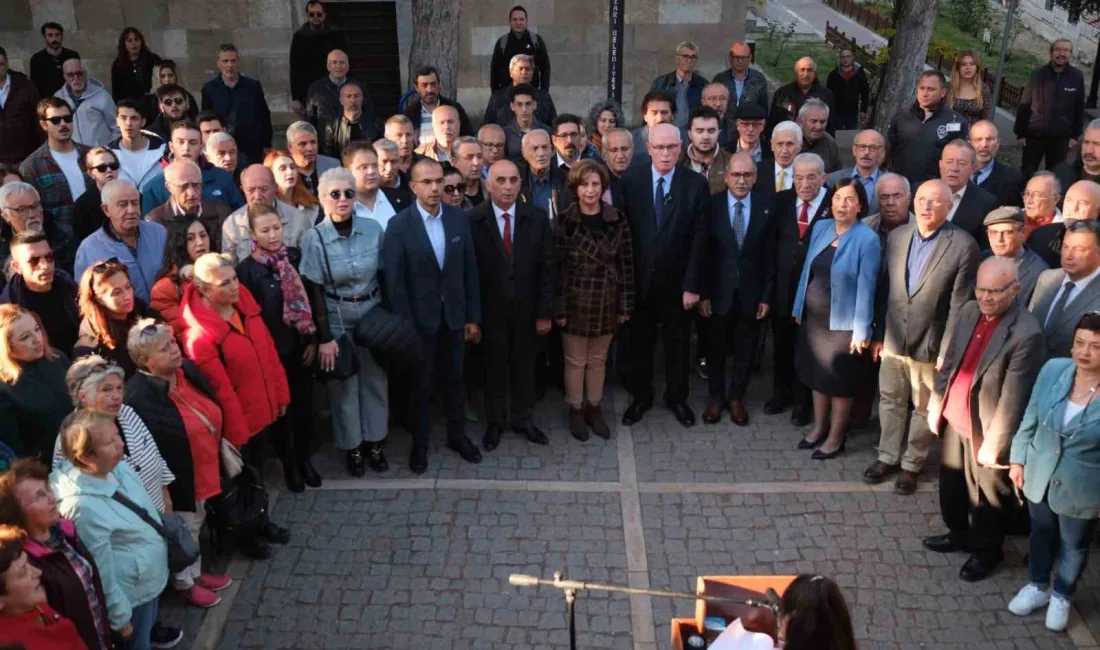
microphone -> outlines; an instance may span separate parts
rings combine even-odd
[[[539,585],[540,580],[536,577],[522,574],[511,574],[509,577],[509,583],[514,586],[523,587],[534,587]]]

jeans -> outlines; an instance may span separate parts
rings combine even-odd
[[[144,604],[133,607],[130,622],[133,628],[133,635],[125,645],[126,650],[150,650],[150,636],[158,614],[159,598],[155,598]]]
[[[185,521],[189,532],[197,542],[200,536],[202,527],[206,519],[205,500],[197,500],[195,506],[195,512],[177,511],[175,512]],[[194,580],[201,575],[202,560],[201,555],[194,564],[175,574],[171,578],[173,588],[180,591],[185,591],[194,586]]]
[[[1051,510],[1046,500],[1040,503],[1028,501],[1031,523],[1028,564],[1030,582],[1044,588],[1049,584],[1052,570],[1054,574],[1053,592],[1067,600],[1073,595],[1078,581],[1087,566],[1090,542],[1099,520],[1095,519],[1080,519],[1058,515]],[[1056,557],[1059,564],[1055,570]]]

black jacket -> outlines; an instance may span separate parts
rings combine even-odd
[[[570,195],[566,186],[566,175],[552,161],[548,171],[552,195],[554,199],[555,215],[563,212],[571,202]],[[535,181],[535,177],[529,166],[523,160],[516,162],[520,172],[520,194],[516,201],[529,204],[533,202]],[[538,208],[545,210],[546,206],[539,204]]]
[[[341,159],[344,147],[353,140],[351,130],[352,124],[342,114],[337,118],[328,122],[323,131],[320,149],[321,154]],[[365,112],[358,122],[361,129],[360,139],[369,140],[375,140],[381,136],[373,120],[368,121]]]
[[[834,94],[835,108],[838,113],[846,115],[854,115],[868,110],[870,98],[870,88],[868,78],[862,66],[855,64],[854,71],[850,79],[845,79],[838,67],[829,73],[826,84],[828,89]]]
[[[30,78],[36,87],[40,97],[51,96],[64,85],[64,80],[62,68],[65,61],[81,57],[76,51],[62,47],[60,52],[56,57],[48,52],[44,48],[32,55],[29,67]]]
[[[251,256],[241,261],[237,268],[238,277],[241,284],[251,293],[261,308],[261,316],[269,332],[281,359],[300,359],[303,348],[315,340],[315,336],[303,334],[283,321],[283,312],[284,304],[279,275],[276,271],[258,262]],[[288,247],[288,258],[296,270],[301,261],[301,250],[295,247]],[[288,373],[298,370],[298,366],[284,368]]]
[[[10,446],[22,457],[36,458],[50,466],[61,422],[72,410],[72,402],[66,386],[65,376],[71,362],[66,353],[60,351],[53,361],[44,358],[34,362],[22,364],[23,372],[14,384],[0,381],[0,441]]]
[[[154,92],[147,94],[144,99],[144,105],[141,110],[143,116],[146,120],[146,130],[151,130],[151,125],[159,119],[162,124],[161,128],[153,132],[161,134],[161,139],[166,142],[169,140],[167,130],[169,125],[161,115],[159,101],[154,88]],[[188,101],[188,109],[186,113],[188,119],[195,120],[199,111],[199,103],[195,98],[188,90],[184,89],[184,93]]]
[[[326,66],[328,53],[335,49],[347,51],[346,41],[342,33],[327,26],[317,29],[306,23],[293,34],[289,55],[291,95],[292,99],[305,104],[310,83],[327,74]]]
[[[518,39],[510,31],[498,39],[491,58],[490,85],[491,89],[495,91],[510,85],[509,65],[513,56],[520,54],[526,54],[534,57],[535,68],[532,83],[537,89],[548,91],[550,86],[550,61],[545,42],[540,36],[527,30]]]
[[[827,191],[816,212],[811,217],[804,236],[800,236],[798,225],[798,198],[793,188],[775,193],[774,206],[774,218],[776,222],[777,258],[776,268],[775,297],[771,311],[777,317],[790,317],[794,297],[814,225],[819,221],[831,218],[831,193]]]
[[[307,92],[307,99],[305,107],[306,120],[315,126],[319,134],[324,134],[329,124],[343,116],[343,110],[339,98],[341,86],[336,86],[327,75],[311,82]],[[375,126],[375,110],[366,83],[360,80],[348,78],[359,86],[362,92],[362,115],[361,120],[365,125],[369,124],[373,130]]]
[[[968,233],[978,244],[980,248],[986,248],[988,243],[985,233],[984,220],[988,213],[999,206],[997,198],[992,194],[970,182],[951,220],[953,224]]]
[[[1096,182],[1100,182],[1100,176],[1094,177],[1087,174],[1083,168],[1083,161],[1078,157],[1068,158],[1055,166],[1051,171],[1058,179],[1061,186],[1064,200],[1064,195],[1073,184],[1081,180],[1092,180]],[[1060,202],[1059,207],[1063,204]],[[1059,268],[1055,266],[1051,268]]]
[[[34,85],[24,74],[14,71],[9,71],[11,87],[4,107],[0,109],[0,163],[19,165],[43,143],[43,135],[38,125],[36,109],[40,96]]]
[[[1066,223],[1051,223],[1035,229],[1027,239],[1027,247],[1037,254],[1051,269],[1061,268],[1061,261],[1060,256],[1062,244],[1066,229]]]
[[[78,307],[78,285],[69,274],[57,267],[50,294],[61,303],[62,312],[66,315],[66,322],[54,322],[58,319],[47,319],[42,322],[51,346],[69,353],[75,344],[81,319]],[[0,295],[0,304],[13,304],[28,309],[28,293],[23,276],[14,274]]]
[[[952,109],[944,103],[925,121],[925,111],[915,103],[910,108],[895,115],[888,128],[886,160],[890,170],[905,176],[915,189],[922,181],[939,177],[938,163],[944,146],[954,139],[967,139],[968,125],[966,118]]]
[[[439,100],[439,105],[444,106],[452,106],[456,108],[459,114],[460,130],[460,136],[474,136],[475,134],[468,116],[462,105],[455,101],[444,96],[440,95]],[[412,122],[414,129],[418,129],[421,122],[421,101],[418,94],[409,99],[405,105],[404,115]]]
[[[837,110],[833,93],[826,87],[816,80],[807,92],[803,93],[796,82],[792,82],[777,89],[773,96],[765,130],[769,135],[776,125],[783,121],[796,119],[799,111],[806,99],[813,98],[819,99],[829,106],[829,116],[826,129],[829,134],[835,136],[837,125],[835,117]]]
[[[116,102],[125,98],[141,101],[151,90],[154,67],[160,63],[161,57],[152,53],[132,65],[129,61],[115,60],[111,67],[112,97]]]
[[[134,410],[149,429],[166,463],[177,479],[168,486],[175,510],[191,512],[195,511],[195,474],[188,435],[178,408],[170,396],[167,382],[144,372],[139,372],[128,379],[125,385],[124,402]],[[219,404],[214,392],[195,364],[189,360],[183,360],[182,369],[185,377],[214,403]]]
[[[74,241],[80,242],[100,228],[107,219],[102,208],[102,198],[99,188],[94,182],[86,183],[87,189],[75,202],[72,222],[73,236]]]
[[[1020,171],[1017,169],[995,160],[991,172],[979,186],[996,197],[998,206],[1010,206],[1023,207],[1022,195],[1026,183]],[[1062,187],[1068,190],[1068,184]]]
[[[1036,69],[1031,74],[1021,96],[1013,131],[1018,138],[1029,137],[1040,137],[1060,139],[1076,138],[1082,133],[1084,118],[1085,82],[1082,72],[1071,64],[1059,74],[1049,63]]]
[[[512,85],[493,92],[487,104],[483,119],[483,124],[497,124],[503,126],[508,124],[514,120],[514,115],[510,107]],[[557,115],[556,108],[552,99],[546,91],[536,89],[537,94],[536,101],[535,120],[550,126]]]
[[[738,246],[731,222],[733,217],[729,212],[729,195],[727,191],[711,196],[711,236],[708,248],[707,298],[711,300],[713,313],[724,316],[733,310],[740,315],[755,316],[759,303],[773,303],[775,286],[777,232],[775,215],[771,196],[759,194],[754,191],[751,195],[751,208],[748,227],[742,245]]]
[[[202,91],[202,110],[213,110],[218,115],[227,131],[231,133],[237,141],[242,167],[262,161],[263,150],[271,146],[273,131],[271,115],[260,81],[241,75],[233,88],[228,87],[220,75],[204,84]]]

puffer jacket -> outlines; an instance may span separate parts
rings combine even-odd
[[[223,436],[238,448],[277,419],[282,408],[290,403],[288,382],[273,341],[262,318],[260,306],[244,286],[240,287],[237,309],[244,326],[245,334],[238,331],[204,302],[193,283],[185,287],[181,305],[185,324],[184,347],[186,356],[194,361],[211,385],[224,413]]]
[[[85,92],[78,101],[70,94],[67,83],[56,92],[55,96],[67,102],[74,111],[73,140],[90,147],[105,147],[120,134],[116,121],[116,104],[101,82],[89,77]]]
[[[81,539],[94,558],[101,577],[112,630],[119,630],[131,620],[134,608],[157,599],[167,584],[169,571],[166,543],[157,531],[131,510],[112,498],[117,490],[148,514],[150,518],[159,522],[161,518],[139,478],[125,459],[111,471],[108,479],[100,479],[69,464],[50,473],[50,486],[58,501],[57,506],[61,515],[73,521]]]

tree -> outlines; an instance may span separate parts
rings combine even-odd
[[[885,133],[894,115],[908,108],[914,100],[918,76],[924,68],[926,55],[939,5],[939,0],[896,0],[894,8],[894,23],[896,30],[890,44],[890,57],[885,69],[872,119],[872,127]]]
[[[411,5],[413,28],[413,37],[409,59],[409,80],[415,82],[415,71],[426,64],[438,68],[442,94],[454,98],[457,91],[459,28],[462,0],[412,0]]]

